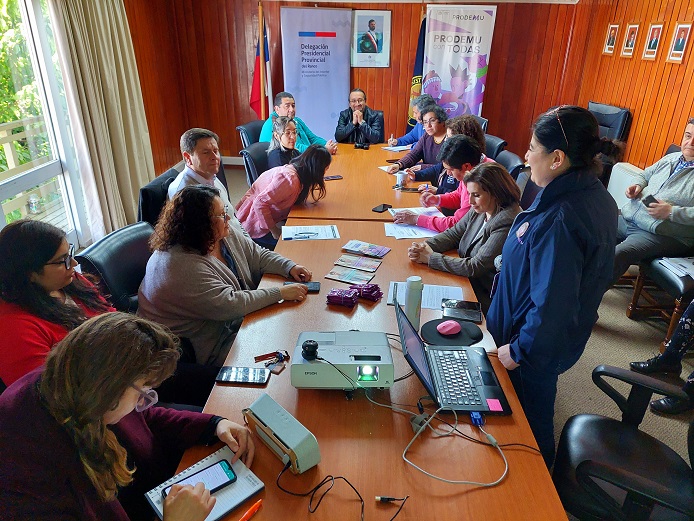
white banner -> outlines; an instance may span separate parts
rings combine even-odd
[[[446,110],[449,118],[464,114],[481,115],[483,98],[486,91],[487,70],[496,14],[496,6],[429,6],[427,12],[425,51],[422,85],[422,93],[428,93],[436,99],[438,104]]]
[[[284,84],[284,90],[294,95],[297,107],[297,116],[303,120],[315,134],[327,140],[333,139],[340,111],[348,107],[348,100],[350,88],[350,55],[352,10],[346,9],[295,8],[281,7],[281,24]]]

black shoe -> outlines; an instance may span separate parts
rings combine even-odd
[[[682,365],[680,361],[674,362],[670,362],[662,358],[662,355],[657,356],[642,362],[631,362],[630,365],[631,370],[644,374],[663,373],[676,373],[678,376],[682,370]]]
[[[654,412],[665,414],[679,414],[694,409],[694,403],[690,400],[683,400],[669,397],[665,397],[658,400],[655,400],[650,403],[650,409]]]

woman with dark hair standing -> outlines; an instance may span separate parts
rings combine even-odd
[[[597,318],[597,310],[605,290],[610,286],[617,231],[617,206],[598,178],[600,167],[596,161],[597,153],[614,156],[620,148],[611,140],[599,137],[598,122],[588,110],[574,106],[563,106],[548,111],[536,120],[529,149],[525,157],[531,167],[531,179],[542,189],[529,209],[520,213],[514,222],[502,251],[502,268],[487,318],[487,326],[496,341],[500,361],[506,367],[547,465],[551,466],[555,453],[553,419],[558,375],[569,369],[582,354]]]
[[[278,116],[273,122],[273,129],[272,140],[267,150],[268,158],[268,168],[270,169],[286,165],[301,154],[295,147],[297,136],[296,124],[292,118],[282,116]]]
[[[216,189],[201,185],[184,187],[163,209],[150,242],[153,253],[147,264],[146,273],[139,289],[139,315],[165,325],[174,333],[190,340],[198,364],[219,366],[223,364],[245,315],[284,300],[304,301],[307,293],[305,284],[293,284],[263,289],[256,289],[264,272],[285,276],[299,282],[310,281],[312,274],[308,269],[254,243],[238,225],[234,225]]]
[[[323,178],[331,163],[331,156],[329,151],[321,145],[311,145],[297,158],[287,165],[271,169],[261,174],[236,206],[237,217],[244,228],[253,239],[260,239],[261,244],[267,243],[273,245],[281,235],[281,225],[287,218],[292,206],[305,203],[310,193],[314,203],[323,198],[326,192]]]
[[[518,186],[502,165],[495,163],[484,163],[477,166],[465,175],[462,181],[466,186],[470,205],[473,211],[469,212],[451,228],[421,243],[413,243],[408,250],[408,256],[411,261],[426,264],[431,268],[452,273],[469,278],[474,291],[486,314],[489,307],[491,286],[495,272],[494,260],[500,253],[514,219],[519,212],[520,191]],[[457,249],[459,257],[442,254],[453,249]]]
[[[184,451],[194,445],[223,441],[235,452],[232,464],[239,458],[250,467],[254,454],[254,443],[247,428],[219,417],[206,414],[155,407],[158,397],[153,389],[174,372],[179,355],[178,346],[170,333],[159,325],[131,315],[115,312],[92,318],[69,333],[49,354],[44,369],[32,371],[7,389],[0,397],[0,499],[3,519],[61,519],[99,521],[153,519],[153,513],[143,494],[173,476]],[[195,487],[175,485],[164,501],[164,521],[203,521],[213,508],[215,500],[201,483]]]
[[[115,310],[107,303],[93,284],[83,276],[75,271],[74,245],[68,243],[65,232],[53,225],[39,221],[24,219],[8,224],[0,233],[0,258],[3,264],[0,270],[0,378],[5,385],[9,385],[25,374],[43,364],[46,356],[53,346],[69,332],[90,317]]]

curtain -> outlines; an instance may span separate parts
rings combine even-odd
[[[94,240],[129,223],[136,222],[139,188],[155,178],[150,142],[136,62],[123,0],[50,0],[49,4],[63,75],[68,106],[87,209],[90,229]]]

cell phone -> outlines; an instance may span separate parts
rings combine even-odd
[[[450,317],[473,322],[477,324],[482,324],[483,319],[480,302],[476,302],[453,299],[442,299],[442,303],[443,317]]]
[[[393,206],[385,203],[377,206],[373,208],[372,209],[373,212],[382,213],[386,211]]]
[[[398,162],[398,160],[396,159],[386,159],[386,162],[392,164],[394,164]]]
[[[343,176],[339,175],[331,175],[327,176],[324,176],[324,181],[334,180],[338,180],[343,179]]]
[[[270,376],[270,371],[266,368],[243,367],[229,366],[222,366],[216,378],[216,382],[225,383],[254,384],[262,385],[266,384]]]
[[[647,207],[652,203],[659,203],[653,195],[649,195],[642,199],[642,203]]]
[[[402,192],[411,192],[415,193],[419,192],[418,188],[416,187],[401,187],[398,189]]]
[[[233,483],[237,480],[237,476],[228,460],[221,460],[179,481],[175,484],[195,486],[198,483],[202,482],[207,490],[213,493]],[[165,499],[173,485],[162,489],[162,495]]]
[[[308,293],[319,293],[320,289],[320,282],[316,281],[304,282],[299,282],[287,281],[283,283],[285,284],[284,285],[294,284],[298,283],[306,285],[308,288]]]

